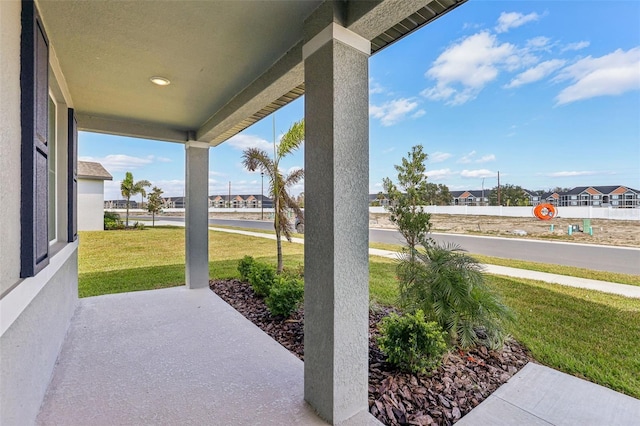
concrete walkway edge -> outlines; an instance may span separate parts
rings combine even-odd
[[[555,284],[603,292],[633,298],[640,298],[640,286],[635,286],[561,275],[494,265],[483,264],[484,270],[489,274],[542,281]],[[275,240],[275,235],[256,232],[228,229],[224,228],[210,227],[209,229],[214,231],[231,233]],[[397,253],[393,251],[369,248],[369,254],[371,255],[394,259],[397,259]],[[304,244],[304,239],[300,238],[292,238],[292,243]]]

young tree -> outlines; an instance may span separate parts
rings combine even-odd
[[[155,214],[161,212],[162,203],[163,201],[161,196],[164,192],[156,186],[154,186],[151,193],[150,193],[148,198],[147,209],[152,215],[152,226],[156,227],[155,226]]]
[[[397,171],[398,187],[388,178],[383,178],[383,187],[389,201],[388,211],[390,212],[390,218],[398,227],[400,232],[407,241],[410,258],[413,259],[417,245],[426,240],[426,236],[430,230],[430,214],[423,211],[422,207],[428,203],[427,177],[425,173],[426,169],[424,164],[428,157],[423,151],[422,145],[416,145],[408,154],[408,158],[402,158],[402,164],[394,166]]]
[[[121,183],[121,192],[123,196],[126,200],[126,219],[125,226],[128,227],[129,211],[130,205],[130,201],[131,197],[137,194],[145,193],[144,187],[152,186],[150,182],[146,180],[141,180],[137,182],[134,182],[132,172],[126,172],[125,178]]]
[[[507,206],[524,206],[528,205],[529,198],[523,189],[519,186],[509,184],[501,185],[500,191],[501,193],[501,204]],[[497,196],[498,187],[496,186],[489,192],[489,201],[490,205],[498,205]]]
[[[274,205],[274,226],[276,234],[277,256],[278,261],[277,272],[281,274],[283,267],[281,236],[284,235],[290,242],[293,228],[286,215],[289,209],[293,210],[296,216],[302,218],[303,213],[295,198],[290,196],[287,190],[304,178],[304,169],[297,169],[284,176],[279,169],[279,163],[286,156],[300,147],[304,139],[304,121],[302,120],[292,125],[275,149],[275,155],[272,159],[266,151],[256,148],[248,148],[243,153],[243,165],[250,171],[259,170],[269,178],[269,189]]]
[[[430,205],[451,205],[451,195],[449,190],[447,186],[443,184],[428,183],[426,184],[427,192],[427,203]]]

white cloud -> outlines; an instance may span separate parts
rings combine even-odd
[[[215,171],[215,170],[213,171],[209,171],[209,176],[226,176],[226,174],[221,172]]]
[[[465,169],[460,173],[461,177],[468,178],[482,178],[495,177],[497,173],[486,169],[471,170],[467,170]]]
[[[619,95],[629,91],[640,89],[640,46],[626,51],[620,49],[598,58],[589,56],[563,69],[556,79],[558,81],[570,80],[573,84],[563,89],[556,98],[557,105],[565,104],[594,97]]]
[[[164,191],[163,196],[183,196],[185,192],[185,180],[175,179],[170,180],[163,180],[153,181],[152,184],[153,186],[157,186]]]
[[[509,83],[504,86],[506,88],[516,88],[542,79],[561,67],[567,62],[559,59],[554,59],[548,61],[542,62],[535,66],[515,76]]]
[[[548,50],[550,46],[549,47],[550,41],[551,39],[547,37],[543,36],[538,36],[531,39],[527,40],[526,44],[528,48],[536,50]]]
[[[562,171],[558,172],[555,172],[547,174],[546,175],[546,176],[551,177],[567,177],[584,176],[588,176],[597,175],[598,173],[594,171]]]
[[[423,109],[421,109],[417,111],[412,115],[411,114],[411,118],[418,118],[424,116],[426,113],[427,112]]]
[[[387,154],[392,152],[395,151],[396,147],[392,147],[382,150],[383,155],[384,154]]]
[[[512,71],[535,62],[536,58],[525,50],[519,49],[514,45],[509,43],[500,43],[495,36],[487,31],[483,31],[465,38],[461,41],[448,47],[434,62],[431,68],[426,72],[425,76],[436,81],[436,85],[421,92],[421,94],[431,100],[444,101],[450,105],[460,105],[475,98],[484,87],[497,78],[501,69]]]
[[[370,78],[369,81],[369,93],[370,95],[377,94],[381,94],[386,92],[386,90],[381,84],[377,82],[372,78]]]
[[[429,154],[429,158],[428,159],[433,163],[443,162],[444,161],[452,157],[452,153],[438,152],[440,151]]]
[[[386,127],[393,125],[404,119],[407,115],[418,107],[418,102],[411,99],[402,98],[386,102],[381,105],[370,105],[369,110],[370,115],[380,120],[382,125]]]
[[[167,162],[172,162],[173,160],[169,158],[164,157],[160,157],[150,156],[150,158],[158,162],[169,163]]]
[[[479,163],[484,163],[488,162],[495,161],[496,158],[494,154],[489,154],[483,156],[474,162]]]
[[[502,12],[498,20],[497,24],[495,28],[496,32],[503,33],[509,31],[510,29],[519,27],[529,22],[536,21],[541,17],[535,12],[525,15],[518,12]]]
[[[448,168],[444,168],[446,169],[429,170],[425,172],[425,174],[431,182],[432,181],[437,180],[452,176],[458,173],[452,171]]]
[[[476,155],[476,151],[474,150],[464,155],[456,162],[461,163],[470,163],[473,161],[473,157]]]
[[[93,157],[85,156],[79,157],[79,161],[89,161],[101,163],[105,169],[111,173],[123,171],[131,171],[152,163],[154,160],[154,156],[137,157],[121,154],[114,154],[103,157]]]
[[[243,151],[248,148],[256,148],[264,150],[267,152],[271,152],[273,149],[273,144],[264,139],[254,135],[241,134],[237,134],[229,139],[227,143],[234,148]]]
[[[591,42],[587,41],[579,41],[581,42],[570,43],[561,49],[561,52],[571,51],[575,51],[583,49],[589,46]]]

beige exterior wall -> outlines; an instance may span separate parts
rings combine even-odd
[[[78,179],[78,231],[88,231],[103,230],[104,200],[104,180]]]
[[[0,76],[0,115],[2,122],[0,129],[0,265],[0,296],[19,281],[20,265],[20,196],[19,178],[21,173],[20,164],[20,139],[21,135],[20,106],[20,27],[21,6],[19,1],[0,1]]]

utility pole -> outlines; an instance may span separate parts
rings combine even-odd
[[[485,198],[484,189],[484,180],[485,180],[483,177],[482,182],[482,204],[480,205],[484,205]]]
[[[264,178],[264,172],[261,172],[261,220],[264,220],[264,192],[263,188]]]
[[[228,190],[228,208],[231,208],[231,181],[229,181]]]
[[[499,171],[497,172],[498,186],[497,200],[499,207],[501,204],[501,194],[500,179],[500,175]]]

